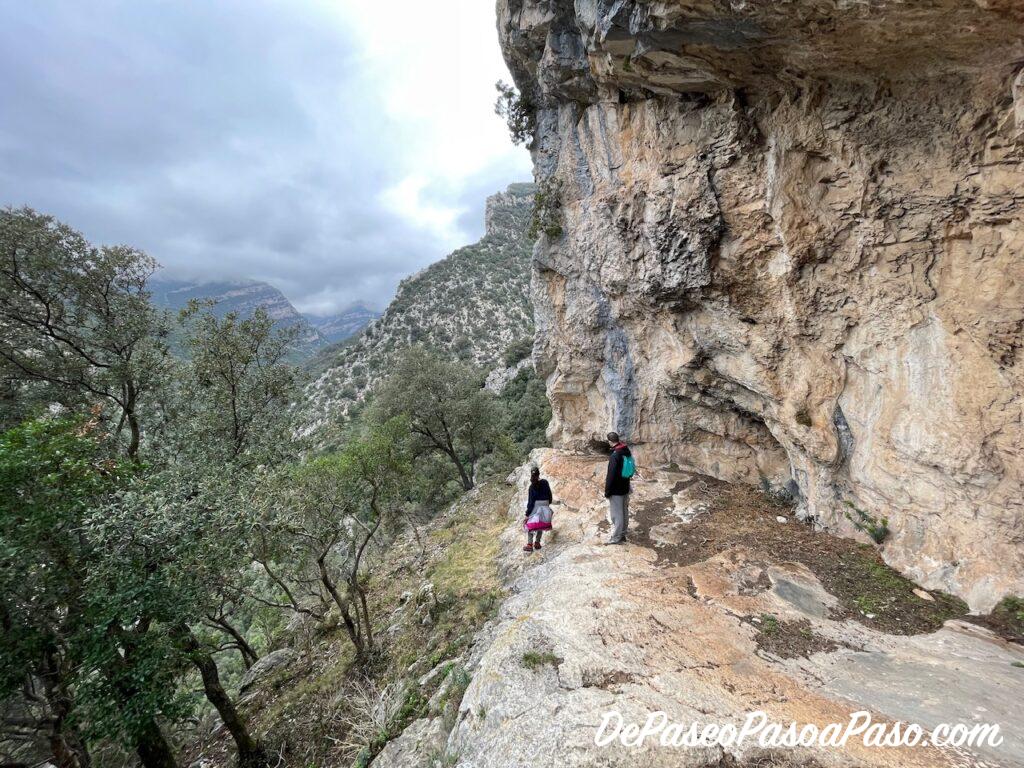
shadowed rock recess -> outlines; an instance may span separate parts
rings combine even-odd
[[[546,381],[554,413],[549,435],[558,448],[582,448],[613,426],[636,444],[642,462],[688,465],[716,478],[790,490],[806,514],[834,532],[864,537],[863,529],[888,520],[884,559],[923,585],[961,595],[974,610],[988,610],[1005,594],[1024,592],[1024,502],[1022,444],[1024,282],[1024,10],[1010,0],[810,1],[498,0],[498,33],[518,87],[537,113],[533,151],[537,181],[559,204],[560,227],[549,227],[536,248],[532,290],[538,330],[534,361]]]

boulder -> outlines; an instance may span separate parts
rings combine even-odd
[[[437,717],[432,719],[422,718],[412,723],[395,739],[388,743],[371,763],[372,768],[422,768],[440,763],[440,758],[443,752],[447,735],[442,718]]]
[[[242,678],[239,684],[239,692],[245,692],[256,683],[264,679],[273,673],[292,663],[297,657],[296,652],[288,647],[274,651],[258,659]]]

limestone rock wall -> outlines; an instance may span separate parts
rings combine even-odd
[[[546,380],[554,414],[549,433],[556,446],[580,449],[615,427],[639,447],[641,462],[689,464],[724,479],[789,487],[807,512],[832,530],[859,536],[853,521],[887,518],[891,533],[882,550],[887,560],[928,587],[952,591],[983,611],[1007,593],[1024,593],[1024,351],[1024,18],[1017,3],[990,0],[744,2],[732,0],[498,0],[498,27],[507,61],[523,94],[536,107],[535,166],[538,182],[560,198],[563,234],[537,243],[532,290],[538,334],[533,358]]]

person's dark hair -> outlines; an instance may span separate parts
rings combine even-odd
[[[531,484],[537,483],[540,479],[540,471],[538,467],[532,467],[530,473],[530,480]]]
[[[616,443],[620,442],[620,437],[618,433],[613,431],[608,433],[607,436],[608,441],[612,443]]]

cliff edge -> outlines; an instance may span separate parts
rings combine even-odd
[[[535,122],[532,148],[538,185],[559,218],[536,247],[532,288],[538,334],[534,355],[555,412],[549,435],[557,447],[580,449],[614,427],[630,439],[645,462],[688,465],[717,478],[788,490],[820,525],[846,535],[881,538],[885,560],[923,585],[959,594],[976,610],[988,610],[1004,595],[1024,592],[1024,433],[1022,427],[1024,288],[1024,13],[1018,3],[984,0],[759,3],[617,0],[498,0],[498,29],[507,61]]]
[[[554,528],[539,553],[521,553],[522,533],[512,524],[502,537],[502,566],[510,593],[495,620],[477,637],[464,663],[472,676],[445,748],[456,765],[477,768],[527,766],[784,766],[865,768],[871,766],[972,768],[1024,765],[1021,701],[1024,679],[1012,665],[1024,663],[1024,651],[986,629],[953,616],[965,605],[940,593],[925,594],[881,564],[872,548],[813,529],[779,513],[786,508],[759,491],[683,470],[642,467],[633,495],[630,540],[626,546],[601,546],[608,534],[601,492],[605,460],[543,448],[532,455],[554,491]],[[1005,740],[997,747],[866,747],[854,738],[841,748],[760,746],[756,737],[726,748],[666,745],[660,731],[634,747],[612,738],[602,747],[594,740],[615,735],[616,718],[601,731],[608,712],[640,727],[657,711],[686,729],[693,723],[742,726],[747,716],[760,710],[772,723],[843,727],[855,712],[869,712],[874,723],[917,725],[930,730],[943,723],[998,723]],[[509,506],[508,521],[521,522],[530,470],[526,465],[515,476],[518,491]],[[373,768],[394,768],[405,763],[383,760]]]

